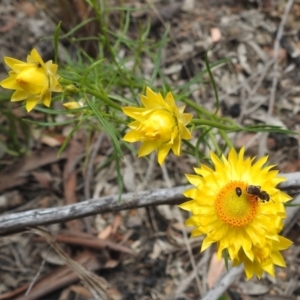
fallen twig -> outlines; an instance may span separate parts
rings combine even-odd
[[[75,245],[77,245],[88,248],[98,250],[106,247],[115,251],[121,252],[133,255],[135,252],[130,248],[121,245],[112,241],[101,239],[89,234],[75,231],[73,236],[72,232],[65,231],[64,233],[59,234],[55,236],[55,242],[60,243]],[[42,236],[34,238],[35,243],[36,242],[42,242],[47,240]]]
[[[0,217],[0,235],[9,234],[23,231],[28,229],[28,227],[35,227],[43,225],[64,222],[71,220],[101,213],[117,211],[152,205],[171,204],[181,203],[187,199],[181,194],[191,186],[181,186],[176,188],[166,189],[162,189],[154,191],[145,191],[141,192],[124,194],[120,200],[118,195],[88,200],[74,204],[59,207],[55,207],[43,209],[38,209],[10,214],[4,215]]]
[[[193,186],[180,186],[174,188],[151,191],[146,191],[124,194],[120,200],[118,195],[88,200],[74,204],[59,207],[55,207],[43,209],[38,209],[10,214],[2,215],[0,218],[0,235],[4,235],[24,231],[31,227],[35,227],[48,224],[60,223],[75,219],[107,212],[112,212],[153,205],[172,204],[178,204],[188,200],[181,194],[186,190]],[[281,175],[288,180],[280,185],[285,188],[293,187],[300,182],[300,172],[284,174]],[[292,210],[299,208],[297,207],[293,207]]]

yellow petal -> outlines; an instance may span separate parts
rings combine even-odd
[[[160,94],[159,93],[157,94],[154,92],[148,87],[146,89],[146,94],[149,99],[149,102],[147,103],[152,102],[152,105],[160,105],[157,107],[161,107],[160,108],[164,106],[164,102]],[[160,106],[161,105],[163,106]]]
[[[197,199],[194,201],[201,202],[201,200],[199,198],[199,194],[202,194],[200,193],[202,192],[197,189],[190,189],[188,190],[183,193],[185,197],[193,199]]]
[[[165,98],[166,102],[171,106],[176,106],[175,101],[171,92],[168,92]]]
[[[271,256],[273,264],[277,265],[281,267],[286,267],[286,264],[282,256],[279,251],[274,251]]]
[[[286,238],[282,236],[279,236],[279,243],[275,243],[276,247],[276,249],[280,250],[284,250],[290,247],[293,243],[293,242]]]
[[[56,74],[58,67],[58,65],[57,64],[53,64],[51,60],[49,62],[48,60],[45,64],[46,67],[48,71],[52,74]]]
[[[160,143],[152,141],[144,141],[142,145],[140,149],[139,148],[138,157],[140,157],[145,156],[152,152],[153,151],[157,149]]]
[[[202,252],[208,248],[209,246],[210,248],[210,245],[216,241],[212,240],[208,237],[207,237],[203,240],[201,248],[201,252]]]
[[[177,138],[175,140],[173,145],[172,146],[172,150],[175,155],[180,156],[181,156],[181,140],[178,135]]]
[[[188,226],[198,226],[199,224],[199,218],[197,216],[194,216],[190,217],[190,218],[186,220],[185,225]]]
[[[23,100],[27,98],[28,97],[28,93],[24,91],[15,91],[12,96],[11,99],[12,102],[15,102]]]
[[[220,160],[214,152],[211,152],[211,156],[210,154],[211,159],[214,164],[216,168],[223,168],[224,166],[223,162]]]
[[[23,90],[22,87],[19,86],[16,81],[16,77],[15,76],[13,77],[9,77],[1,81],[0,84],[3,88],[10,89],[19,90]]]
[[[128,131],[130,132],[126,133],[122,140],[133,143],[134,142],[140,141],[142,136],[141,137],[141,132],[135,131]]]
[[[183,113],[186,107],[186,105],[184,105],[179,107],[178,108],[178,112],[179,112],[181,116],[185,114]]]
[[[192,201],[188,201],[181,204],[178,206],[181,208],[188,211],[191,211],[192,207],[194,206],[196,201],[194,200],[190,200]]]
[[[167,144],[163,144],[165,145],[160,146],[158,150],[158,161],[161,166],[163,164],[165,160],[167,155],[169,152],[171,148],[171,145]]]
[[[246,275],[246,277],[248,280],[253,277],[254,269],[254,267],[252,263],[248,260],[247,259],[244,263],[244,267]]]
[[[152,112],[152,111],[147,110],[149,109],[134,107],[123,107],[122,110],[124,113],[126,115],[141,122],[145,120],[146,115]]]
[[[189,182],[193,185],[197,187],[200,185],[202,185],[202,180],[200,176],[192,174],[186,174],[186,176]]]
[[[15,66],[22,65],[23,65],[27,64],[19,60],[9,57],[4,57],[4,60],[6,64],[10,68],[15,71],[17,71],[20,69],[15,67]]]
[[[185,140],[188,140],[192,138],[192,136],[189,130],[185,127],[183,127],[181,131],[181,138]]]
[[[274,266],[272,262],[271,263],[271,259],[270,261],[269,259],[267,263],[263,265],[263,270],[267,272],[274,277]]]
[[[39,100],[35,98],[28,98],[26,101],[26,108],[27,112],[29,112],[38,104]]]
[[[141,95],[141,101],[143,105],[146,109],[154,110],[157,109],[162,109],[162,105],[159,103],[158,103],[151,98],[151,99],[145,96]]]
[[[49,91],[47,91],[42,100],[43,103],[46,107],[50,107],[51,101],[51,92]]]
[[[32,63],[39,64],[42,68],[42,69],[46,70],[46,68],[45,64],[37,50],[35,48],[31,51],[30,55],[27,56],[27,61],[28,63]]]
[[[199,228],[195,228],[197,229],[192,230],[191,235],[191,237],[196,237],[202,235],[204,232]]]
[[[193,115],[188,113],[184,113],[182,114],[181,115],[181,119],[184,125],[185,125],[189,124],[193,117]]]

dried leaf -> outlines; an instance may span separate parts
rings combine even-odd
[[[219,260],[218,261],[217,255],[215,252],[212,256],[209,267],[208,271],[207,280],[207,284],[209,288],[212,288],[218,280],[223,272],[225,271],[225,264],[223,259]]]
[[[104,278],[100,277],[93,273],[87,270],[81,265],[69,257],[57,243],[55,242],[53,237],[49,233],[44,230],[40,229],[31,229],[31,231],[45,238],[54,251],[63,259],[70,269],[74,271],[82,281],[91,293],[95,299],[106,300],[112,299],[108,295],[106,291],[108,287],[108,285]]]

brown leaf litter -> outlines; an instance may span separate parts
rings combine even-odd
[[[0,299],[74,299],[122,299],[126,300],[175,299],[200,299],[219,277],[223,269],[223,265],[215,261],[214,248],[202,253],[198,252],[202,238],[185,240],[190,229],[184,226],[172,206],[165,205],[102,214],[66,223],[49,225],[45,228],[3,237],[0,241]],[[264,123],[267,119],[273,77],[278,76],[275,104],[271,108],[270,124],[299,131],[300,109],[299,85],[300,41],[299,30],[300,2],[295,0],[281,40],[278,58],[274,61],[274,38],[286,4],[284,0],[254,1],[198,1],[186,0],[181,3],[126,0],[124,4],[139,10],[132,11],[130,16],[134,24],[151,19],[152,25],[150,34],[153,39],[159,39],[170,24],[171,41],[163,51],[161,67],[170,85],[180,87],[205,67],[204,52],[210,48],[209,59],[211,63],[229,57],[231,63],[213,68],[221,103],[221,115],[233,118],[238,124],[249,125]],[[68,147],[58,156],[58,150],[65,138],[64,128],[37,133],[39,137],[34,139],[26,156],[12,164],[10,156],[0,150],[0,156],[7,166],[0,171],[0,212],[26,211],[38,207],[50,207],[81,202],[87,198],[114,195],[118,194],[115,165],[112,161],[103,169],[102,164],[111,153],[111,144],[107,137],[94,133],[87,137],[85,132],[78,132],[70,141]],[[52,34],[60,14],[66,28],[70,28],[80,20],[84,21],[92,15],[83,0],[75,2],[76,12],[80,6],[82,10],[70,19],[65,7],[56,6],[54,1],[41,2],[38,8],[29,1],[23,0],[0,6],[1,55],[11,56],[11,48],[16,50],[14,57],[22,59],[33,46],[43,49],[43,57],[51,56],[52,50],[48,42],[39,38]],[[300,296],[299,281],[299,256],[298,223],[289,232],[296,244],[284,253],[288,268],[276,270],[276,280],[267,275],[261,280],[245,281],[241,279],[228,288],[226,295],[227,299],[295,299]],[[170,157],[166,163],[164,173],[156,164],[153,156],[148,160],[138,159],[128,152],[121,167],[126,191],[154,190],[170,186],[178,186],[186,183],[183,174],[192,173],[196,162],[185,154],[179,158]],[[299,140],[295,135],[270,134],[267,138],[267,148],[272,163],[277,163],[281,171],[300,171]],[[211,111],[215,109],[215,99],[208,78],[204,76],[203,81],[190,86],[191,98]],[[231,139],[237,147],[244,145],[249,149],[249,154],[256,155],[260,148],[262,135],[254,133],[232,133]],[[97,35],[97,29],[92,24],[83,28],[78,37],[93,32]],[[151,63],[142,57],[145,76],[151,76]],[[118,11],[112,12],[112,29],[119,15]],[[128,34],[133,37],[138,35],[133,25]],[[91,54],[96,49],[94,44],[85,46]],[[32,113],[31,117],[36,120],[41,117],[39,113]],[[7,126],[6,119],[1,117],[0,126]],[[30,20],[41,26],[31,26]],[[0,68],[0,75],[4,74],[4,68]],[[109,1],[117,6],[119,1]],[[54,19],[54,23],[48,18],[49,14]],[[5,141],[5,137],[0,137],[0,142]],[[17,49],[15,40],[19,41]]]

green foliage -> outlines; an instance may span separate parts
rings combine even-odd
[[[225,249],[222,251],[222,254],[224,261],[227,272],[229,269],[229,256],[228,251],[229,250]]]
[[[124,146],[133,150],[122,142],[122,136],[126,129],[127,119],[120,109],[124,106],[140,106],[139,95],[143,93],[147,85],[157,92],[163,91],[163,95],[171,90],[177,102],[182,102],[187,106],[186,110],[195,116],[190,125],[193,131],[193,141],[184,141],[184,151],[200,160],[205,159],[206,148],[216,151],[219,155],[233,146],[228,133],[240,131],[263,132],[275,132],[292,133],[281,128],[264,124],[244,127],[236,124],[232,119],[217,115],[220,106],[216,85],[213,75],[214,67],[226,67],[228,59],[210,63],[206,54],[206,68],[197,74],[189,81],[179,86],[171,86],[169,78],[164,74],[162,66],[162,53],[172,40],[169,35],[169,31],[167,27],[159,40],[151,36],[151,26],[149,21],[140,21],[132,22],[132,15],[133,9],[128,7],[111,7],[108,1],[101,1],[89,0],[88,2],[96,15],[75,26],[67,33],[61,33],[61,23],[57,25],[53,38],[55,53],[54,62],[59,61],[58,48],[59,41],[67,39],[77,49],[75,54],[64,53],[64,62],[59,63],[60,84],[65,87],[65,93],[56,97],[51,101],[62,103],[70,101],[81,102],[81,107],[68,111],[61,108],[46,108],[42,106],[34,108],[39,112],[45,113],[46,118],[42,121],[17,119],[10,110],[2,110],[11,125],[16,121],[24,131],[24,136],[28,137],[29,123],[34,123],[34,126],[51,127],[73,124],[73,129],[63,146],[61,150],[65,148],[67,143],[76,130],[83,128],[92,131],[103,130],[109,134],[114,148],[113,158],[116,162],[118,175],[120,174],[119,160],[122,156]],[[204,75],[208,75],[215,95],[216,103],[214,112],[209,111],[191,99],[192,86],[202,83]],[[9,129],[1,129],[0,133],[10,137],[7,146],[7,152],[17,155],[24,153],[26,142],[21,146],[14,133]],[[77,38],[76,33],[85,26],[96,22],[100,33],[96,36]],[[97,47],[97,54],[95,58],[78,46],[82,41],[88,41]],[[145,60],[152,65],[152,72],[144,77]],[[112,28],[110,16],[113,12],[118,14],[118,21]],[[56,116],[66,115],[65,121],[57,121]],[[69,90],[67,86],[73,86],[75,90]],[[118,176],[120,185],[122,179]]]
[[[25,120],[15,115],[13,110],[11,106],[7,105],[6,101],[6,97],[0,100],[0,116],[1,120],[0,133],[0,153],[2,152],[12,156],[17,157],[26,153],[28,149],[28,145],[30,137],[30,127]]]

